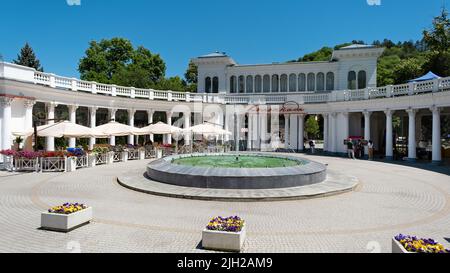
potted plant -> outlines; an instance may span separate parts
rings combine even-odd
[[[450,253],[450,249],[445,249],[445,247],[441,244],[432,239],[420,239],[415,236],[412,236],[400,234],[392,238],[392,253]]]
[[[219,216],[211,219],[209,223],[203,231],[202,234],[202,246],[206,249],[239,252],[242,247],[246,237],[246,230],[245,221],[237,216],[233,216],[224,218]]]
[[[87,207],[86,205],[77,203],[65,203],[65,204],[51,208],[46,212],[41,213],[41,228],[46,230],[68,232],[90,222],[92,219],[92,207]]]

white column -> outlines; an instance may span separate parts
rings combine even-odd
[[[432,130],[432,159],[433,163],[440,163],[442,159],[441,152],[441,128],[440,113],[441,109],[437,107],[433,107],[430,109],[432,112],[433,119]]]
[[[270,129],[270,138],[271,148],[274,149],[279,148],[279,144],[280,140],[279,134],[280,130],[279,125],[279,106],[277,105],[271,105],[270,108],[270,118],[271,122]],[[276,142],[276,146],[274,145]]]
[[[2,140],[1,145],[1,149],[4,150],[11,149],[12,144],[11,121],[12,123],[11,116],[12,118],[11,111],[11,105],[13,101],[13,98],[7,97],[0,97],[0,104],[2,112],[1,137]]]
[[[89,108],[90,120],[90,126],[91,128],[95,128],[96,126],[96,112],[98,108],[96,107],[91,107]],[[95,137],[91,137],[89,140],[89,150],[91,150],[93,149],[96,142],[96,138]]]
[[[285,140],[285,149],[289,149],[290,145],[289,146],[290,140],[289,130],[290,126],[289,127],[290,119],[290,115],[288,114],[284,114],[285,121],[284,125],[285,127],[284,142]]]
[[[336,142],[337,137],[336,134],[337,134],[336,127],[336,118],[337,114],[335,113],[331,113],[329,116],[330,120],[329,122],[331,123],[329,135],[330,144],[330,148],[329,151],[333,153],[336,153],[337,149],[335,148],[337,147]]]
[[[386,117],[386,159],[388,160],[392,160],[393,158],[393,127],[392,123],[393,111],[391,110],[387,110],[385,111]]]
[[[298,148],[297,148],[299,151],[303,151],[304,149],[304,122],[305,114],[299,114],[298,117]]]
[[[154,112],[153,110],[149,110],[147,111],[148,119],[148,124],[152,124],[153,122],[153,116]],[[155,135],[151,134],[148,136],[150,137],[150,141],[153,142],[154,142],[154,136]]]
[[[372,112],[368,111],[363,111],[365,123],[364,132],[364,139],[368,141],[371,140],[371,116]],[[365,155],[368,155],[368,147],[366,144],[365,149]]]
[[[116,115],[117,109],[111,108],[107,110],[109,111],[109,117],[110,121],[115,121],[116,117]],[[111,136],[109,139],[109,143],[111,146],[115,146],[116,145],[115,136]]]
[[[416,116],[417,110],[415,109],[407,109],[406,111],[408,114],[408,122],[409,126],[408,133],[408,160],[412,161],[416,160],[416,127],[415,129],[416,121]]]
[[[290,134],[290,148],[296,150],[298,149],[298,143],[299,145],[298,138],[298,114],[291,114],[290,117],[290,130],[289,128]]]
[[[183,112],[184,124],[184,128],[186,129],[190,128],[191,122],[191,112],[185,112],[184,114]],[[189,145],[190,144],[191,138],[190,134],[186,134],[184,137],[185,141],[185,145]]]
[[[25,100],[24,103],[25,110],[25,114],[24,127],[25,131],[34,129],[33,128],[33,106],[35,105],[35,101],[33,100]],[[34,136],[35,135],[32,135],[24,139],[23,145],[24,149],[29,150],[30,150],[34,147],[32,147]]]
[[[79,106],[74,105],[70,105],[68,106],[69,114],[69,120],[70,122],[75,124],[76,122],[76,111],[78,107]],[[71,148],[75,148],[76,144],[76,138],[70,138],[69,141],[69,147]]]
[[[56,104],[54,103],[47,103],[47,124],[54,124],[55,114],[55,110]],[[46,137],[46,150],[49,151],[54,151],[55,149],[54,141],[54,137]]]
[[[173,113],[169,111],[167,111],[166,114],[167,120],[167,124],[172,125],[172,117]],[[172,144],[172,135],[170,134],[168,134],[166,135],[165,136],[166,139],[165,144]]]
[[[136,112],[134,109],[128,109],[128,125],[134,127],[134,116]],[[134,145],[134,135],[128,135],[128,144],[133,145]]]
[[[254,139],[253,138],[254,133],[253,130],[254,125],[253,124],[253,115],[252,110],[248,112],[248,123],[247,127],[248,131],[247,136],[248,136],[247,141],[247,150],[249,150],[249,151],[253,148],[252,145]]]
[[[323,129],[324,129],[323,136],[323,150],[324,152],[328,151],[329,143],[329,139],[328,135],[329,131],[328,127],[329,125],[329,114],[322,114],[324,122]]]

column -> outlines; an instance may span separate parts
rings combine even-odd
[[[148,124],[153,124],[153,118],[154,110],[149,110],[147,111],[148,119]],[[154,136],[155,135],[151,134],[149,136],[151,142],[153,143],[154,141]]]
[[[323,150],[324,152],[328,151],[329,143],[329,139],[328,135],[329,131],[328,127],[329,125],[328,118],[329,120],[329,114],[322,114],[324,122],[323,129],[324,129],[323,136]]]
[[[173,113],[169,111],[167,111],[166,114],[167,120],[167,124],[172,125],[172,117]],[[165,134],[165,144],[172,144],[172,136],[171,134],[167,134],[166,136]]]
[[[332,113],[329,115],[330,121],[329,119],[329,123],[331,123],[329,135],[330,141],[330,147],[329,151],[333,153],[336,153],[336,146],[337,148],[336,141],[337,138],[336,133],[336,118],[337,114],[336,113]]]
[[[272,150],[275,149],[279,148],[280,140],[279,134],[280,130],[279,125],[279,106],[277,105],[271,105],[270,108],[270,118],[271,122],[270,129],[270,141]]]
[[[364,127],[364,139],[367,141],[371,140],[371,116],[372,112],[366,111],[363,112],[364,116]],[[368,155],[368,147],[366,144],[365,149],[365,155]]]
[[[108,109],[110,122],[111,121],[115,121],[116,117],[116,115],[117,109],[112,108]],[[111,146],[115,146],[116,144],[115,140],[115,136],[111,136],[109,139],[109,143]]]
[[[136,112],[136,110],[132,109],[128,109],[128,125],[134,127],[134,116]],[[128,144],[133,145],[134,145],[134,135],[128,135]]]
[[[299,151],[303,151],[304,149],[304,122],[305,114],[299,114],[298,117],[298,148],[297,148]]]
[[[247,149],[248,151],[252,150],[253,136],[253,114],[251,109],[248,113],[248,123],[247,127],[248,131],[247,136]]]
[[[11,111],[11,105],[13,101],[13,98],[7,97],[3,96],[5,97],[0,97],[0,104],[2,112],[1,141],[1,149],[4,150],[11,149],[12,144],[11,121],[11,116],[12,118]]]
[[[91,128],[95,128],[96,126],[96,112],[98,108],[96,107],[91,107],[89,108],[90,120],[90,126]],[[95,137],[91,137],[89,140],[89,150],[91,150],[93,149],[96,142],[96,138]]]
[[[75,124],[76,122],[76,111],[78,107],[79,106],[74,105],[70,105],[68,106],[69,114],[69,120],[70,122]],[[70,138],[69,141],[69,147],[71,148],[75,148],[76,144],[76,138]]]
[[[56,104],[54,103],[47,103],[47,124],[54,124],[55,114],[55,110]],[[53,151],[55,150],[54,141],[54,137],[46,137],[46,150],[49,151]]]
[[[442,159],[441,152],[441,128],[440,113],[441,109],[437,107],[433,107],[430,109],[432,112],[433,121],[432,124],[432,162],[435,163],[440,163]]]
[[[25,113],[25,118],[24,127],[25,131],[34,129],[33,128],[33,106],[35,105],[35,101],[33,100],[26,100],[24,101]],[[25,149],[28,150],[32,150],[33,148],[33,134],[25,139],[23,144]]]
[[[290,117],[290,129],[289,127],[290,135],[290,149],[298,150],[299,141],[298,140],[298,114],[291,114]]]
[[[289,144],[290,137],[289,135],[289,131],[290,115],[288,114],[284,114],[285,122],[284,124],[285,128],[284,140],[285,142],[285,149],[289,149],[290,145]]]
[[[387,110],[385,111],[386,117],[386,159],[388,160],[392,160],[393,158],[393,128],[392,121],[393,111],[391,110]]]
[[[184,129],[186,129],[190,128],[191,120],[191,113],[189,112],[185,112],[184,114],[183,112],[184,124]],[[191,135],[190,134],[186,134],[184,137],[185,141],[185,145],[190,145],[191,137]]]
[[[411,161],[415,161],[416,159],[416,127],[415,129],[416,121],[416,116],[417,110],[415,109],[407,109],[406,111],[408,114],[408,122],[409,126],[408,133],[408,160]]]

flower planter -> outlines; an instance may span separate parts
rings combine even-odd
[[[128,160],[128,151],[124,151],[122,152],[121,153],[121,161],[123,162],[127,162]]]
[[[240,232],[235,232],[219,231],[204,229],[202,233],[202,247],[206,249],[213,250],[225,251],[240,252],[246,237],[246,227],[244,226]]]
[[[11,155],[2,155],[3,159],[3,169],[9,171],[13,171],[14,169],[14,157]]]
[[[92,219],[92,206],[87,208],[71,214],[63,214],[44,212],[41,215],[41,228],[47,230],[64,232],[68,232],[73,230],[85,224],[89,223]]]
[[[392,253],[414,253],[408,251],[402,246],[400,242],[395,239],[395,237],[393,237],[392,240]]]
[[[66,162],[66,172],[72,172],[76,171],[77,165],[77,158],[75,157],[67,157]]]
[[[89,154],[88,157],[88,167],[94,167],[96,166],[97,156],[96,154]]]
[[[106,164],[112,164],[116,161],[115,158],[115,152],[111,152],[113,151],[109,152],[106,155]]]
[[[156,158],[159,159],[163,157],[163,150],[158,148],[156,150]]]
[[[144,160],[146,155],[146,151],[141,149],[139,151],[139,160]]]

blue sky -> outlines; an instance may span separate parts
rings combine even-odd
[[[160,1],[138,0],[81,0],[81,6],[69,6],[66,0],[16,0],[12,1],[2,1],[0,21],[1,26],[0,51],[5,61],[12,61],[27,40],[34,48],[46,71],[65,76],[78,77],[78,62],[91,40],[99,40],[103,38],[122,37],[130,39],[134,45],[143,45],[154,53],[159,53],[166,62],[168,76],[183,75],[190,58],[218,50],[226,52],[239,63],[244,64],[282,62],[294,59],[324,46],[331,46],[356,39],[370,42],[387,38],[397,41],[420,39],[423,30],[431,26],[431,19],[438,14],[442,5],[449,6],[450,0],[381,0],[380,6],[369,6],[366,0],[280,0],[276,1],[260,0],[170,0]]]

